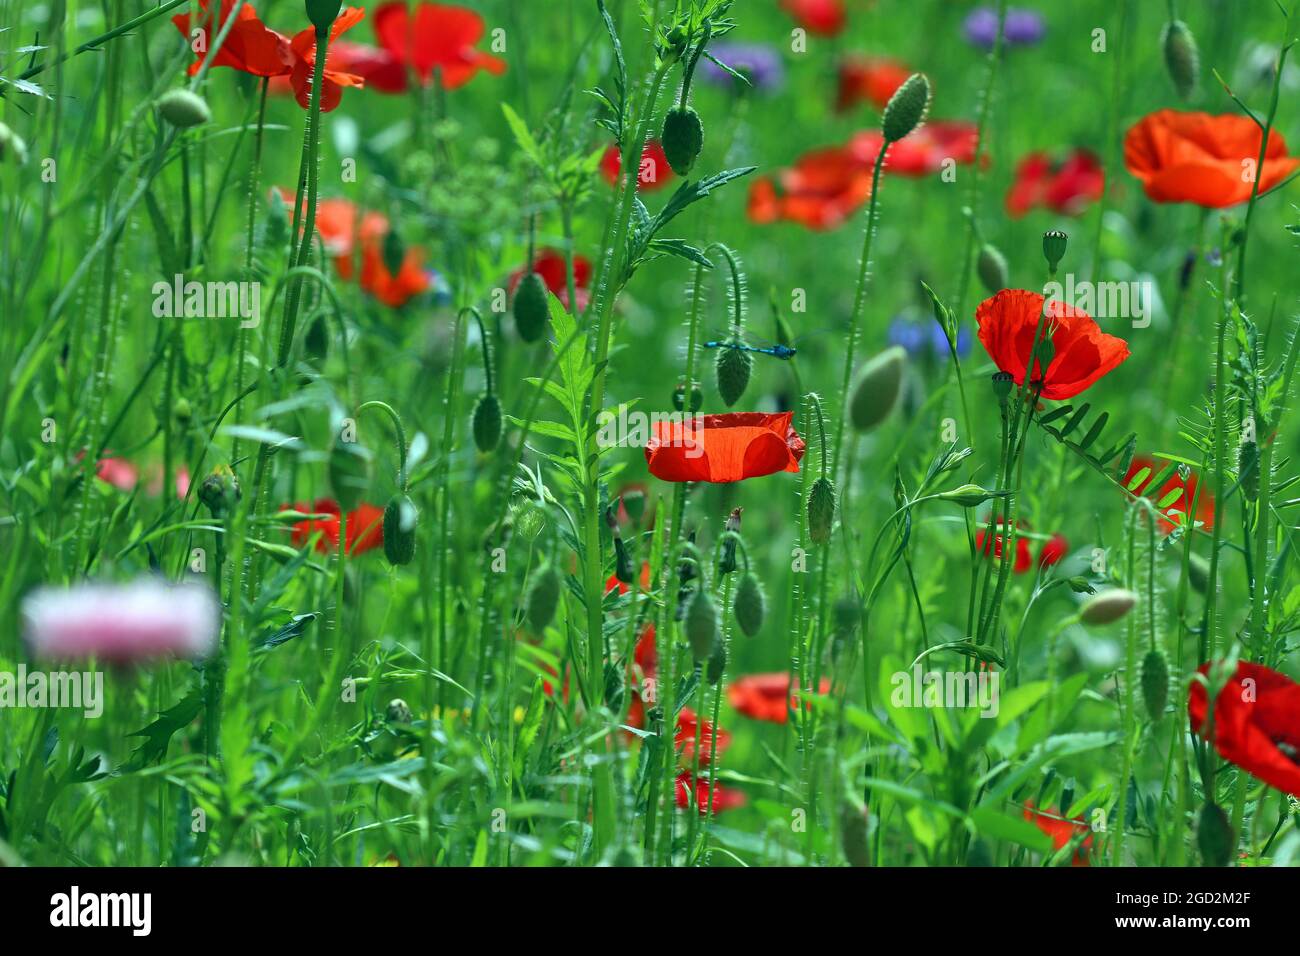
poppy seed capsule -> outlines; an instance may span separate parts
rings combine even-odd
[[[707,591],[702,587],[697,587],[687,605],[685,620],[685,630],[695,661],[700,662],[708,660],[718,640],[718,618],[716,606]]]
[[[494,394],[488,393],[481,397],[474,408],[472,422],[472,429],[476,447],[482,452],[489,452],[495,449],[500,442],[502,431],[502,412],[499,400]]]
[[[833,526],[836,504],[836,494],[833,482],[825,477],[820,477],[814,483],[809,493],[807,507],[809,536],[814,544],[821,545],[829,541]]]
[[[1196,87],[1199,74],[1199,55],[1195,39],[1187,25],[1182,20],[1172,20],[1164,27],[1161,40],[1166,67],[1174,86],[1180,97],[1188,99]]]
[[[851,423],[857,430],[864,431],[876,427],[887,419],[897,403],[900,394],[906,353],[901,346],[893,346],[864,364],[850,393],[849,402],[849,415]]]
[[[1008,272],[1008,265],[1005,258],[997,248],[986,243],[981,248],[977,262],[977,271],[981,281],[990,293],[995,294],[1003,289],[1008,288],[1009,281]]]
[[[733,406],[742,396],[747,387],[751,372],[752,362],[747,352],[737,348],[721,348],[716,363],[717,386],[720,396],[728,407]]]
[[[912,74],[894,93],[884,109],[882,120],[882,131],[887,142],[894,142],[902,139],[914,130],[925,118],[930,99],[930,85],[928,79],[924,74]]]
[[[994,393],[1000,404],[1005,405],[1014,384],[1014,376],[1010,373],[999,371],[992,376],[992,385]]]
[[[760,581],[752,572],[746,572],[739,581],[733,603],[733,610],[737,623],[744,634],[749,637],[756,637],[761,630],[765,616],[765,598]]]
[[[530,271],[520,282],[516,290],[513,305],[513,311],[517,332],[522,340],[529,343],[536,342],[542,337],[548,318],[547,289],[540,275]]]
[[[526,597],[526,615],[533,632],[540,635],[554,618],[559,602],[561,583],[558,571],[549,561],[536,571]]]
[[[665,117],[661,139],[661,144],[672,170],[679,175],[686,176],[692,168],[702,149],[704,133],[702,123],[698,114],[691,106],[679,107],[668,111]]]
[[[319,34],[327,32],[338,16],[342,5],[341,0],[305,0],[306,11],[309,19]]]
[[[179,128],[187,128],[209,122],[212,118],[210,110],[203,98],[186,89],[173,89],[164,94],[157,102],[162,115],[170,124]]]
[[[1233,835],[1231,824],[1225,811],[1216,804],[1208,802],[1203,806],[1198,822],[1196,837],[1204,865],[1212,867],[1225,867],[1231,860],[1235,841]]]
[[[416,539],[415,532],[418,513],[411,499],[405,495],[398,493],[393,496],[385,507],[382,524],[384,554],[389,563],[396,566],[409,564],[414,558]]]
[[[1137,595],[1128,589],[1115,588],[1100,593],[1085,603],[1079,613],[1080,620],[1085,624],[1099,626],[1110,624],[1124,617],[1136,605]]]
[[[1154,648],[1147,653],[1142,662],[1140,678],[1143,701],[1148,714],[1152,720],[1159,720],[1163,715],[1168,701],[1169,669],[1168,661],[1162,649]]]
[[[1068,234],[1058,230],[1051,230],[1044,233],[1043,238],[1043,252],[1051,272],[1055,272],[1059,263],[1064,256],[1068,245]]]

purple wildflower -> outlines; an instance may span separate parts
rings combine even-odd
[[[1045,22],[1037,11],[1026,9],[1007,9],[1003,37],[1008,45],[1033,45],[1042,40],[1046,31]],[[988,7],[974,9],[963,22],[963,31],[968,43],[983,49],[992,49],[996,41],[998,21],[996,10]]]
[[[735,71],[747,76],[753,89],[768,92],[778,89],[784,81],[784,67],[777,49],[771,45],[752,43],[724,43],[711,44],[709,51],[717,59]],[[709,59],[703,58],[699,65],[701,77],[712,84],[730,89],[742,86],[735,78]]]

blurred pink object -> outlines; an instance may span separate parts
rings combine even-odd
[[[86,583],[67,588],[43,587],[30,594],[22,602],[25,640],[36,658],[63,659],[92,657],[118,663],[145,661],[172,655],[185,659],[205,658],[214,652],[222,614],[216,597],[207,585],[193,582],[173,586],[153,578],[142,578],[126,585]]]
[[[137,483],[139,477],[137,468],[127,460],[119,458],[106,457],[99,460],[97,467],[97,477],[120,490],[129,491],[133,489]]]

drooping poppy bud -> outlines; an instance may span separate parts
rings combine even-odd
[[[1161,44],[1167,69],[1174,86],[1180,97],[1188,99],[1196,87],[1199,74],[1199,55],[1195,38],[1186,24],[1180,20],[1172,20],[1166,24],[1162,33]]]
[[[717,385],[720,396],[728,407],[733,406],[742,396],[747,387],[751,372],[752,362],[747,351],[737,348],[726,347],[719,350],[716,365]]]
[[[516,289],[513,305],[513,313],[518,334],[523,341],[530,343],[538,341],[542,336],[547,325],[549,313],[547,297],[548,293],[542,277],[531,270],[520,281]]]
[[[203,98],[186,89],[173,89],[162,95],[158,102],[160,113],[168,123],[179,128],[188,128],[209,122],[212,118],[211,111]]]
[[[1167,658],[1161,648],[1153,648],[1145,656],[1142,662],[1140,680],[1143,701],[1148,714],[1152,720],[1158,720],[1163,716],[1168,699],[1169,677],[1169,666]]]
[[[696,588],[687,605],[685,621],[685,630],[694,658],[698,663],[709,659],[718,640],[718,618],[716,606],[707,590],[702,586]]]
[[[910,133],[924,120],[930,100],[930,84],[925,74],[917,73],[910,76],[894,93],[885,107],[882,118],[882,131],[886,141],[891,143],[902,139]]]
[[[814,544],[822,545],[828,542],[831,536],[836,506],[836,494],[833,482],[828,477],[819,477],[812,486],[809,493],[807,507],[809,536]]]
[[[396,566],[409,564],[414,558],[416,539],[415,533],[418,514],[414,504],[409,497],[399,492],[392,497],[385,508],[382,524],[384,554],[389,563]]]
[[[989,292],[995,294],[1005,288],[1009,288],[1009,271],[1007,261],[1000,251],[991,244],[985,243],[980,250],[977,262],[977,272],[981,281]]]
[[[1235,841],[1230,821],[1224,810],[1215,803],[1208,802],[1203,806],[1197,825],[1197,843],[1201,853],[1203,864],[1208,867],[1223,867],[1228,865],[1232,858]]]
[[[740,579],[733,602],[733,609],[737,623],[744,634],[749,637],[755,637],[761,630],[765,616],[765,598],[760,581],[752,572],[747,571]]]
[[[1129,613],[1137,602],[1137,595],[1128,589],[1114,588],[1100,593],[1084,604],[1079,613],[1080,620],[1086,624],[1096,626],[1106,625],[1119,620]]]
[[[559,573],[551,562],[547,562],[535,572],[526,597],[526,616],[535,634],[541,634],[554,618],[559,603],[561,584]]]
[[[501,405],[495,394],[487,393],[482,396],[476,404],[473,412],[472,429],[476,447],[482,452],[489,452],[495,449],[500,442],[503,424]]]
[[[680,106],[669,110],[665,117],[661,140],[661,145],[673,171],[679,175],[686,176],[692,168],[702,149],[704,133],[701,120],[697,112],[690,106]]]
[[[897,403],[900,394],[906,354],[902,346],[892,346],[864,364],[850,393],[849,402],[849,416],[852,424],[857,430],[865,431],[877,426],[887,419]]]

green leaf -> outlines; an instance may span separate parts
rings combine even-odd
[[[201,688],[196,685],[181,701],[160,713],[157,719],[144,728],[129,735],[145,737],[145,742],[134,751],[127,765],[128,769],[135,770],[156,762],[165,756],[171,737],[191,723],[202,709],[203,703]]]

